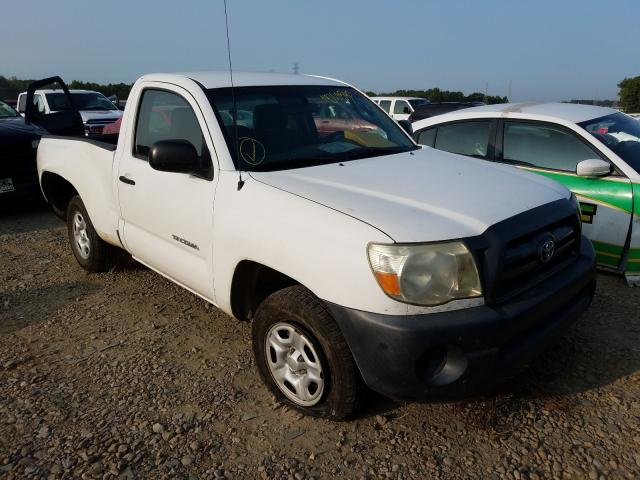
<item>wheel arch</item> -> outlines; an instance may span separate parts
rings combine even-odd
[[[239,320],[250,321],[253,317],[258,307],[268,296],[277,291],[300,283],[286,274],[255,261],[249,260],[242,260],[237,265],[234,272],[231,287],[230,303],[233,316]]]
[[[73,197],[79,195],[75,187],[67,180],[63,177],[57,174],[48,171],[44,171],[41,176],[41,188],[44,196],[54,212],[60,218],[65,220],[67,207]]]

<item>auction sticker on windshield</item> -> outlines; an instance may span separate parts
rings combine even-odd
[[[6,178],[4,179],[0,179],[0,194],[5,193],[16,191],[14,186],[11,178]]]

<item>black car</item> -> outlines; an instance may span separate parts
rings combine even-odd
[[[475,101],[469,102],[460,101],[458,102],[433,102],[417,106],[410,116],[408,121],[413,122],[438,115],[447,113],[458,110],[484,105],[484,103]]]
[[[36,125],[27,122],[16,110],[4,102],[0,101],[0,203],[19,195],[39,195],[39,187],[36,162],[36,155],[38,143],[41,136],[47,132]]]

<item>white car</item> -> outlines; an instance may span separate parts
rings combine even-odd
[[[115,123],[122,115],[122,111],[104,95],[96,91],[84,90],[70,90],[74,107],[80,112],[85,128],[85,135],[100,135],[105,125]],[[37,111],[41,114],[45,115],[69,108],[68,101],[64,92],[59,89],[36,89],[33,101]],[[17,103],[17,110],[24,116],[26,109],[27,91],[19,95]]]
[[[252,321],[253,349],[260,375],[278,398],[308,414],[338,419],[349,415],[360,402],[363,384],[389,397],[428,398],[462,395],[485,389],[517,370],[575,321],[590,304],[595,288],[595,256],[591,244],[581,236],[576,198],[557,182],[502,166],[493,167],[416,145],[408,134],[358,90],[340,81],[310,76],[234,72],[232,89],[228,72],[143,75],[132,88],[116,146],[85,138],[44,136],[38,147],[38,171],[42,190],[48,202],[67,223],[71,251],[82,268],[95,273],[109,267],[109,257],[116,247],[239,320]],[[333,124],[332,133],[320,136],[314,115],[328,105],[345,110],[354,122]],[[242,125],[228,122],[227,114],[237,109],[251,111]],[[55,118],[65,129],[75,124],[70,111]],[[377,126],[363,132],[362,122]]]
[[[493,162],[509,164],[521,169],[537,173],[562,183],[576,194],[581,204],[583,229],[595,246],[599,267],[625,274],[628,284],[633,285],[640,283],[640,123],[625,114],[611,108],[565,103],[522,103],[491,105],[467,109],[413,123],[414,137],[420,144]]]
[[[411,115],[417,106],[429,103],[428,99],[416,97],[370,97],[377,104],[395,120],[397,121],[404,120],[408,120],[410,115]]]

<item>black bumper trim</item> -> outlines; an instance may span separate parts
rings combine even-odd
[[[342,330],[366,384],[373,390],[392,398],[458,398],[487,390],[506,377],[520,369],[569,328],[589,306],[595,291],[595,253],[590,242],[583,237],[579,254],[574,262],[561,271],[506,303],[493,306],[482,306],[459,310],[419,315],[386,315],[353,310],[327,302],[328,307]]]

